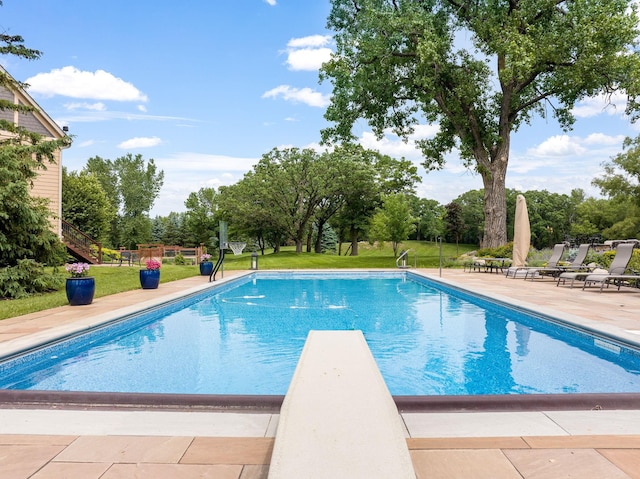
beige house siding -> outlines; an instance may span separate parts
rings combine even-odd
[[[37,133],[48,139],[60,139],[67,135],[37,104],[23,89],[13,92],[0,86],[0,98],[12,101],[16,104],[26,105],[34,107],[36,111],[25,113],[10,111],[0,111],[0,117],[10,121],[32,132]],[[48,199],[48,207],[52,214],[52,229],[61,237],[61,219],[62,213],[61,209],[62,183],[62,161],[61,150],[55,152],[53,163],[46,163],[46,170],[40,170],[37,177],[34,181],[32,192],[33,196]],[[0,135],[6,135],[6,132],[0,132]]]

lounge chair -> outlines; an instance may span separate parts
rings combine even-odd
[[[617,247],[615,256],[613,259],[611,264],[606,273],[594,273],[586,271],[574,272],[567,272],[561,273],[558,277],[557,285],[558,287],[561,281],[564,285],[569,280],[571,281],[570,286],[571,288],[576,280],[584,281],[591,276],[590,283],[603,281],[607,278],[612,278],[612,274],[619,276],[624,274],[631,259],[633,251],[635,245],[630,243],[625,244],[621,244]],[[585,282],[583,289],[586,284]]]
[[[543,268],[551,268],[556,267],[560,260],[564,252],[566,247],[566,243],[561,243],[554,245],[551,256],[547,262],[547,265]],[[512,267],[507,270],[506,276],[509,277],[513,272],[513,278],[516,278],[519,272],[526,272],[530,270],[538,270],[543,267],[533,267],[521,266],[519,267]]]
[[[616,275],[594,274],[586,277],[583,286],[583,290],[587,284],[600,283],[600,292],[602,292],[605,285],[614,284],[619,292],[621,286],[635,286],[636,288],[640,288],[640,274],[626,274]]]
[[[531,276],[531,280],[533,280],[537,277],[542,276],[550,276],[554,279],[564,272],[578,272],[582,271],[586,272],[590,272],[594,269],[584,264],[584,262],[591,246],[589,243],[579,245],[578,251],[573,261],[568,265],[563,265],[557,264],[556,266],[548,267],[532,268],[526,271],[525,280]]]

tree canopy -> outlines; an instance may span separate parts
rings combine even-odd
[[[640,235],[640,137],[626,138],[623,144],[624,152],[620,153],[604,164],[604,173],[602,177],[594,179],[592,183],[600,188],[601,192],[611,198],[614,204],[619,205],[618,210],[622,213],[622,217],[618,217],[617,221],[605,231],[605,235],[620,238],[631,238]]]
[[[149,214],[164,182],[164,171],[158,170],[152,158],[146,162],[140,154],[134,156],[130,152],[114,161],[96,156],[88,160],[83,172],[94,175],[98,180],[110,203],[117,213],[112,223],[109,241],[113,247],[125,246],[130,249],[136,248],[136,244],[151,242],[152,234],[152,227]]]
[[[497,247],[507,241],[507,215],[505,185],[509,155],[511,133],[538,116],[554,115],[562,129],[570,129],[574,121],[571,111],[575,104],[587,97],[624,90],[629,96],[627,111],[633,119],[637,118],[640,71],[640,57],[634,49],[639,35],[637,9],[634,0],[520,0],[505,2],[466,0],[333,0],[327,27],[335,32],[336,52],[321,70],[321,80],[331,80],[334,89],[325,117],[335,124],[323,131],[323,141],[354,141],[352,128],[358,119],[366,119],[379,138],[389,129],[406,139],[420,121],[438,124],[440,129],[434,136],[416,142],[424,155],[424,166],[427,171],[443,167],[446,154],[456,149],[464,164],[481,174],[484,187],[484,247]]]
[[[398,257],[398,251],[400,243],[408,238],[411,233],[415,230],[415,219],[411,215],[411,209],[408,198],[403,193],[396,193],[384,197],[382,206],[378,210],[371,220],[370,240],[375,241],[391,241],[394,256]]]
[[[216,236],[217,226],[216,218],[217,206],[217,191],[213,188],[202,188],[195,192],[190,193],[185,203],[187,209],[186,218],[186,224],[192,246],[197,246],[201,243],[209,247],[213,246],[214,240]]]
[[[69,172],[63,167],[62,186],[62,213],[64,219],[97,241],[104,243],[108,241],[112,221],[116,216],[116,209],[109,200],[96,175],[85,172]]]
[[[316,239],[315,251],[322,252],[322,238],[326,223],[330,224],[341,240],[346,236],[353,243],[352,254],[357,254],[357,240],[364,238],[371,218],[382,203],[382,194],[389,193],[412,192],[415,184],[419,179],[416,168],[405,160],[398,160],[358,147],[345,147],[322,153],[309,149],[274,149],[265,155],[241,181],[232,186],[220,188],[219,203],[221,217],[232,225],[236,234],[251,236],[259,242],[266,240],[277,249],[283,241],[291,240],[295,243],[297,252],[302,252],[305,238],[310,250],[313,234]]]

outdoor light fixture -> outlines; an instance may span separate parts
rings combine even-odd
[[[251,264],[250,269],[253,270],[258,270],[258,253],[255,251],[254,250],[251,254]]]

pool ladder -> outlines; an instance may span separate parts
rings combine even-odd
[[[416,268],[417,264],[417,255],[413,249],[406,250],[402,250],[400,254],[396,260],[396,266],[401,269],[405,269],[410,268],[409,263],[410,258],[409,257],[409,253],[412,252],[414,253],[414,263],[413,267]]]
[[[219,252],[219,257],[216,264],[209,277],[209,282],[214,281],[215,281],[215,277],[220,268],[222,267],[224,262],[225,252],[224,248],[221,248]]]

